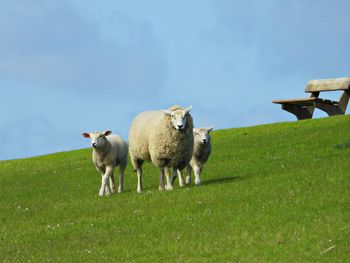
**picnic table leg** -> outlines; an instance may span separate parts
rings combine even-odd
[[[282,109],[289,112],[293,114],[297,117],[298,120],[308,119],[312,118],[312,117],[314,110],[314,106],[299,106],[288,104],[283,104],[282,107]]]
[[[334,105],[321,102],[317,102],[316,105],[317,108],[325,112],[330,116],[338,115],[342,115],[346,112],[344,112],[340,109],[339,105]]]
[[[342,113],[345,114],[347,106],[349,101],[350,95],[350,90],[344,90],[339,99],[339,105],[340,109],[344,112]]]
[[[322,102],[323,101],[319,102],[316,103],[316,107],[324,111],[330,116],[338,115],[342,115],[345,114],[349,99],[350,95],[350,91],[348,90],[345,91],[344,90],[339,99],[339,104],[337,105],[330,104]]]

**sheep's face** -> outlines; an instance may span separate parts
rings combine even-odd
[[[194,127],[193,132],[195,139],[195,140],[199,141],[202,144],[206,144],[210,142],[210,137],[209,133],[213,130],[213,127],[209,127],[211,128],[195,128]]]
[[[183,110],[175,110],[177,111],[173,111],[170,116],[171,116],[171,118],[172,124],[175,129],[181,130],[185,129],[187,120],[187,112]]]
[[[184,130],[186,127],[188,113],[189,113],[192,107],[189,107],[185,109],[180,109],[172,111],[170,110],[163,110],[163,112],[171,117],[171,121],[174,128],[178,130]]]
[[[110,135],[111,133],[111,131],[106,131],[104,132],[97,132],[87,133],[83,133],[83,137],[92,139],[91,140],[91,144],[92,148],[96,149],[100,148],[104,146],[106,142],[106,136]]]

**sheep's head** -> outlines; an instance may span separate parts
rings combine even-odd
[[[176,107],[174,106],[167,110],[162,110],[162,112],[171,117],[171,121],[174,128],[178,130],[183,130],[186,128],[187,118],[188,114],[192,108],[192,106],[185,108],[187,109],[183,109],[180,107]]]
[[[111,131],[99,132],[95,131],[97,132],[87,133],[82,133],[83,137],[92,139],[91,140],[91,144],[92,148],[96,149],[100,148],[104,146],[106,142],[106,136],[110,135],[111,133]]]
[[[195,128],[193,129],[193,133],[196,141],[197,139],[201,144],[205,144],[210,142],[210,137],[209,133],[213,130],[213,127],[209,127],[211,128]]]

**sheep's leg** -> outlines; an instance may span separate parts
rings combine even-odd
[[[191,175],[192,169],[190,165],[189,164],[186,168],[187,172],[186,181],[186,185],[189,185],[191,182]]]
[[[138,183],[137,188],[137,192],[140,193],[142,192],[142,168],[143,167],[139,166],[136,168],[137,172],[137,177]]]
[[[102,177],[101,183],[101,187],[99,192],[99,196],[102,196],[106,194],[110,194],[110,191],[108,183],[108,179],[114,171],[114,168],[112,167],[106,167],[106,171],[104,175]]]
[[[165,167],[164,169],[166,177],[166,184],[165,189],[168,190],[173,190],[173,186],[171,182],[172,178],[170,176],[170,171],[169,167]]]
[[[194,172],[195,176],[195,185],[200,185],[201,181],[201,175],[200,173],[201,169],[196,163],[193,167]]]
[[[105,173],[105,169],[103,166],[103,168],[96,166],[96,170],[101,174],[102,177]]]
[[[124,171],[126,167],[126,164],[121,164],[119,168],[119,182],[118,193],[124,192],[123,191],[123,187],[124,175]]]
[[[109,185],[108,184],[108,180],[107,180],[105,188],[105,195],[110,195],[111,194],[111,190]]]
[[[108,168],[106,168],[107,179],[105,185],[105,193],[106,195],[110,195],[112,192],[111,187],[110,189],[110,184],[108,184],[108,178],[110,183],[112,175],[113,177],[113,184],[114,182],[114,167],[110,169],[113,169],[111,170]]]
[[[176,178],[177,174],[176,176],[176,173],[173,173],[171,179],[171,184],[174,185]]]
[[[177,174],[179,179],[179,185],[180,187],[184,187],[185,186],[183,177],[181,172],[178,168],[177,170]],[[176,176],[176,170],[174,169],[173,173],[173,177]]]
[[[160,168],[159,181],[160,181],[159,185],[159,189],[160,191],[164,191],[165,190],[164,181],[164,168]]]
[[[113,172],[110,177],[109,180],[111,193],[114,193],[115,191],[115,179],[114,172]]]
[[[101,167],[95,166],[96,170],[101,174],[101,179],[102,179],[106,171],[107,170],[103,167]],[[101,188],[101,186],[99,191],[100,193]]]

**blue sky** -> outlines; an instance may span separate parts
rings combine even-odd
[[[8,1],[0,0],[0,88],[1,92],[0,117],[0,160],[18,158],[88,147],[88,141],[81,136],[81,132],[110,129],[126,138],[132,118],[140,111],[167,108],[174,104],[191,105],[196,127],[214,125],[217,129],[295,120],[292,115],[282,111],[279,106],[271,103],[271,99],[302,97],[307,80],[314,79],[350,76],[350,21],[348,17],[350,2],[346,0],[293,0],[288,1],[268,0],[230,0],[122,1],[64,0]],[[322,117],[327,115],[318,111],[315,116]]]

